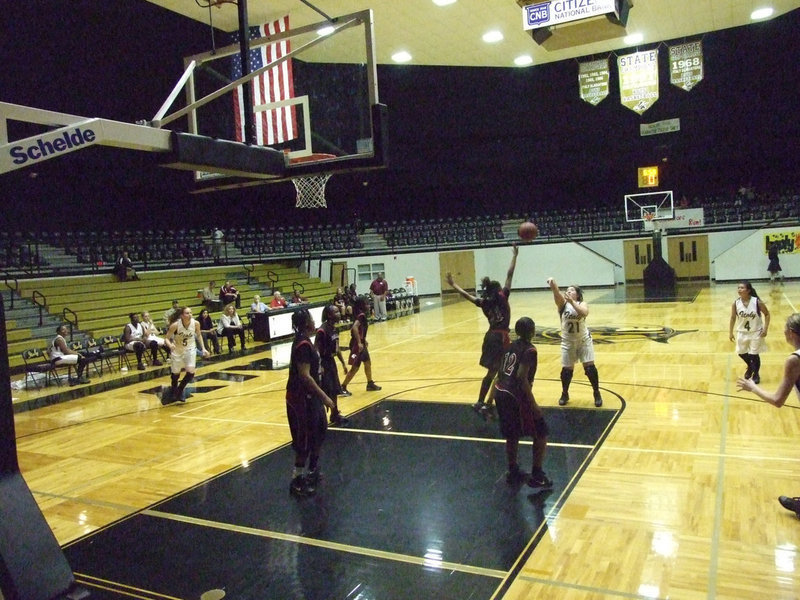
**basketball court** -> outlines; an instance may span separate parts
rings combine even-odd
[[[585,375],[577,369],[568,406],[560,407],[558,320],[550,292],[514,291],[511,320],[526,314],[536,318],[539,367],[533,389],[552,431],[544,468],[556,485],[548,492],[506,485],[503,444],[495,421],[484,422],[471,410],[483,373],[477,363],[486,320],[471,303],[426,300],[421,311],[369,328],[374,374],[383,391],[365,392],[363,374],[353,380],[353,397],[338,400],[351,426],[330,429],[322,453],[323,480],[315,496],[297,499],[289,494],[292,457],[284,400],[286,372],[280,349],[256,348],[251,353],[201,364],[188,403],[161,407],[156,392],[170,380],[167,372],[114,385],[98,382],[83,395],[16,414],[17,443],[21,469],[81,586],[97,598],[282,598],[399,597],[428,598],[739,597],[756,582],[768,597],[793,597],[795,580],[783,576],[775,552],[790,562],[797,518],[777,505],[777,495],[793,492],[797,462],[792,432],[798,407],[793,399],[780,411],[734,388],[743,368],[727,340],[727,322],[734,285],[710,285],[679,302],[629,302],[609,288],[586,289],[604,404],[596,410]],[[775,320],[770,351],[763,356],[762,383],[775,388],[786,353],[779,331],[783,316],[796,309],[797,282],[773,289],[760,286]],[[520,465],[530,468],[529,443],[520,447]]]

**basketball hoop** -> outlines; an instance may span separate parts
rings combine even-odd
[[[327,208],[325,193],[325,185],[333,173],[313,173],[313,174],[294,177],[292,180],[296,190],[296,208]],[[336,158],[335,155],[327,154],[317,153],[307,156],[290,159],[290,165],[295,164],[322,161],[328,160]]]
[[[296,208],[326,208],[325,187],[327,182],[331,175],[330,173],[318,174],[293,178],[292,181],[296,190]]]
[[[654,218],[654,213],[649,212],[645,212],[643,215],[644,220],[648,222],[652,222]]]

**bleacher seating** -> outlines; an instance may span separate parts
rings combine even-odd
[[[98,340],[111,336],[119,336],[129,320],[129,313],[149,311],[158,325],[162,325],[163,314],[176,298],[181,305],[199,307],[203,302],[198,293],[212,279],[220,285],[226,280],[232,281],[241,294],[241,314],[244,318],[255,293],[268,299],[274,289],[279,289],[288,296],[295,287],[311,302],[325,302],[333,297],[336,289],[331,284],[309,276],[296,268],[275,263],[253,267],[249,274],[244,269],[232,270],[229,266],[188,270],[182,269],[145,273],[139,281],[118,282],[112,274],[30,280],[20,280],[17,304],[24,303],[35,291],[46,303],[49,321],[41,327],[19,326],[14,320],[7,321],[9,362],[13,372],[19,372],[24,365],[21,352],[29,348],[45,349],[54,336],[54,324],[66,319],[72,319],[74,326],[73,332],[76,339],[91,338]],[[222,312],[212,312],[212,318],[217,320]]]

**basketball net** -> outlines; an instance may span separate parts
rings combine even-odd
[[[325,189],[326,184],[332,173],[321,173],[312,175],[293,178],[292,181],[296,190],[296,208],[326,208]]]

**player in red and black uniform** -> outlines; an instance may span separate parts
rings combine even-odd
[[[467,292],[455,283],[451,273],[447,272],[447,282],[463,297],[482,309],[489,323],[489,328],[484,337],[480,361],[480,365],[488,370],[482,381],[477,402],[473,406],[474,410],[485,417],[489,414],[491,399],[486,404],[486,397],[493,381],[498,372],[503,353],[510,343],[509,333],[510,319],[510,307],[508,299],[511,289],[511,284],[515,268],[518,251],[516,243],[512,247],[512,258],[504,286],[501,288],[499,282],[493,281],[485,276],[482,281],[482,292],[481,297],[477,297]]]
[[[552,482],[544,473],[542,466],[547,444],[548,429],[540,409],[536,402],[532,392],[532,386],[538,363],[537,349],[532,345],[531,340],[535,332],[535,323],[528,317],[522,317],[515,323],[515,331],[518,337],[510,346],[504,354],[494,390],[494,395],[500,422],[501,432],[506,441],[506,453],[509,469],[506,477],[508,484],[527,483],[530,487],[541,488],[552,488]],[[519,441],[522,436],[533,436],[532,472],[529,476],[520,469],[517,460]]]
[[[313,318],[307,310],[303,309],[292,314],[292,321],[296,336],[292,346],[286,394],[287,413],[292,439],[292,447],[295,453],[295,463],[289,493],[302,496],[314,494],[319,478],[319,460],[320,452],[327,428],[325,407],[333,409],[335,405],[320,386],[320,357],[309,338],[315,332],[315,324]]]
[[[340,320],[338,307],[334,305],[328,305],[323,308],[322,317],[323,322],[316,332],[314,344],[320,356],[322,373],[320,385],[328,397],[332,399],[335,405],[331,412],[330,425],[347,425],[347,419],[342,417],[338,409],[337,396],[342,395],[350,396],[351,394],[342,390],[338,375],[335,357],[341,364],[346,375],[348,370],[339,346],[339,334],[336,328],[336,323]]]
[[[375,384],[372,378],[371,363],[366,337],[368,328],[368,319],[367,315],[369,308],[365,297],[357,297],[354,306],[354,321],[351,332],[349,364],[352,366],[341,385],[343,393],[349,395],[347,388],[348,385],[359,369],[363,362],[367,380],[366,391],[378,391],[382,388]]]

